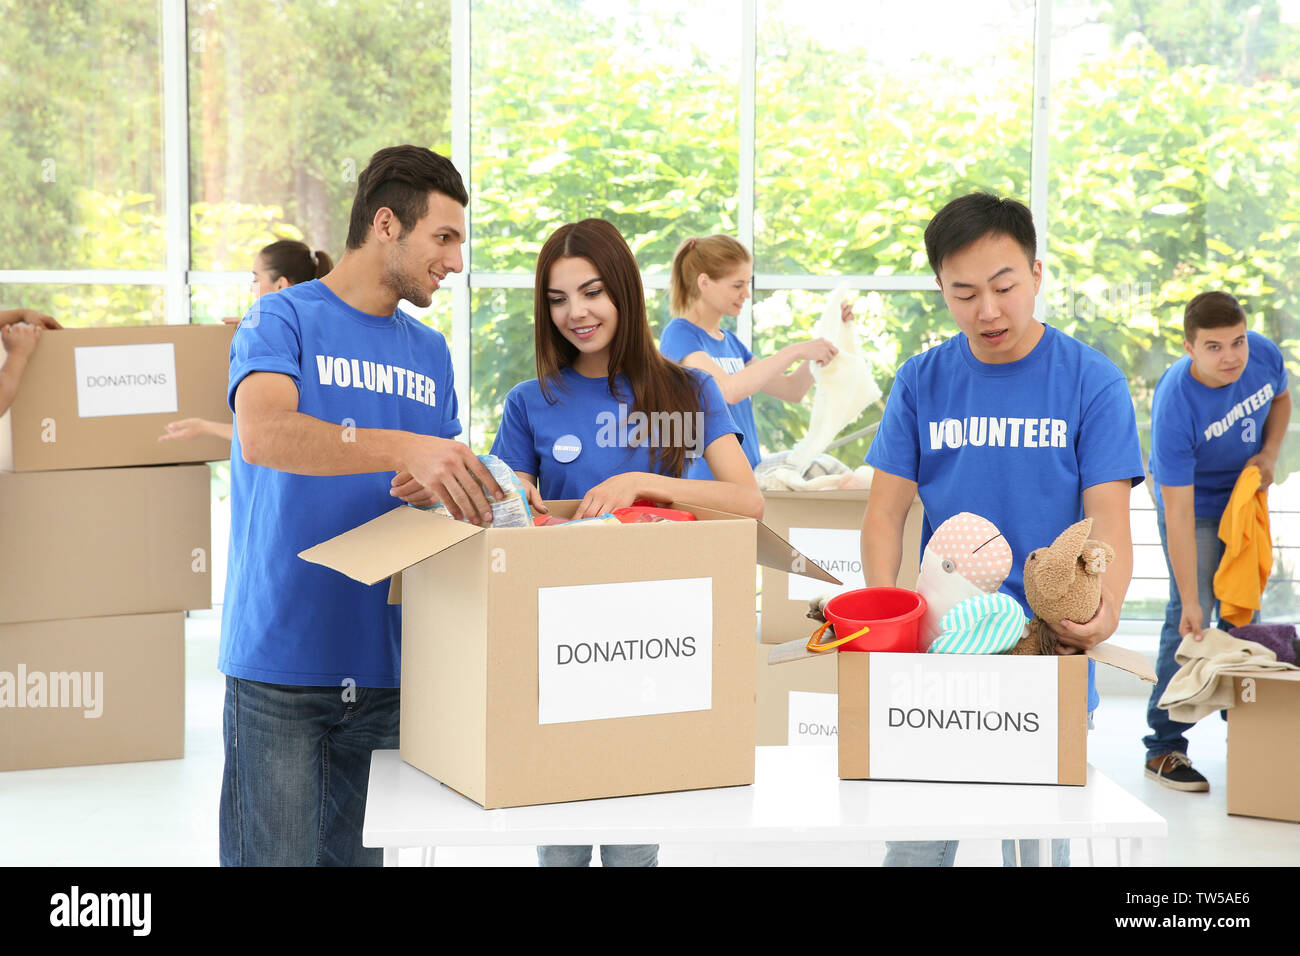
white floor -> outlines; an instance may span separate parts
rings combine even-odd
[[[187,707],[186,758],[179,760],[0,773],[0,864],[82,866],[115,865],[210,866],[217,862],[217,812],[222,766],[221,712],[224,681],[216,669],[218,617],[194,616],[187,622]],[[1293,866],[1300,863],[1300,825],[1232,816],[1225,812],[1225,724],[1218,716],[1201,721],[1189,734],[1192,758],[1211,783],[1210,793],[1188,794],[1170,790],[1143,777],[1141,737],[1145,732],[1145,699],[1136,681],[1102,683],[1103,700],[1089,743],[1089,761],[1166,818],[1169,824],[1168,864],[1172,866]],[[706,866],[875,865],[883,859],[884,845],[872,845],[864,856],[860,848],[822,845],[663,846],[659,863],[666,866]],[[489,849],[443,848],[437,854],[438,866],[535,866],[534,847]],[[1000,865],[1000,848],[995,841],[963,842],[956,859],[957,866]],[[1115,863],[1115,848],[1109,843],[1094,848],[1097,866]],[[1075,865],[1087,865],[1087,844],[1074,840],[1071,857]],[[416,850],[403,853],[403,864],[416,864]]]

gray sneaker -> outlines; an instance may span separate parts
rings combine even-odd
[[[1171,752],[1147,761],[1144,766],[1145,776],[1158,782],[1165,786],[1176,790],[1205,792],[1209,790],[1209,784],[1206,778],[1194,769],[1189,758],[1182,752]]]

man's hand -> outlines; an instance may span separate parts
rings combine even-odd
[[[432,507],[438,503],[438,499],[426,488],[413,478],[408,471],[398,471],[391,482],[390,495],[396,497],[409,504],[419,507]]]
[[[1059,628],[1053,629],[1058,639],[1057,654],[1068,655],[1085,652],[1109,638],[1117,629],[1119,621],[1119,609],[1104,582],[1101,588],[1099,608],[1090,622],[1080,623],[1062,620]]]
[[[453,518],[487,526],[492,520],[491,507],[483,492],[484,487],[495,500],[504,500],[505,494],[487,469],[467,446],[457,441],[430,436],[417,436],[418,441],[397,477],[407,474],[411,477],[400,484],[408,493],[402,500],[411,500],[410,481],[413,480],[428,492],[432,500],[444,504]],[[395,478],[393,488],[399,487]]]
[[[1179,635],[1185,636],[1191,634],[1196,641],[1202,640],[1204,627],[1201,608],[1198,604],[1191,604],[1183,603],[1178,630]]]
[[[1276,456],[1261,453],[1253,456],[1246,461],[1244,467],[1254,465],[1259,468],[1261,480],[1260,490],[1265,490],[1273,482],[1277,461]]]

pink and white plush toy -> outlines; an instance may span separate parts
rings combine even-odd
[[[1026,618],[1018,602],[997,590],[1012,570],[1012,549],[998,528],[988,519],[964,511],[945,520],[931,536],[922,559],[916,590],[926,599],[927,611],[921,626],[919,651],[933,653],[1003,653],[1017,644],[1023,636]]]

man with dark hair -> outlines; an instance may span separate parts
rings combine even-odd
[[[991,519],[1010,544],[1015,564],[1002,588],[1030,613],[1024,593],[1023,563],[1030,550],[1049,545],[1064,528],[1086,516],[1093,518],[1092,537],[1108,542],[1117,555],[1104,574],[1100,607],[1091,622],[1063,622],[1058,632],[1059,654],[1082,653],[1113,635],[1133,568],[1128,495],[1143,474],[1133,406],[1123,374],[1100,353],[1033,318],[1042,265],[1035,257],[1036,235],[1030,210],[1013,200],[977,193],[953,200],[936,215],[925,231],[926,249],[939,287],[960,334],[908,360],[900,367],[877,433],[865,460],[876,469],[862,529],[863,562],[868,586],[895,586],[900,568],[904,522],[913,499],[919,494],[924,508],[922,551],[936,526],[958,512],[969,511]],[[890,843],[885,865],[952,865],[956,841]],[[1068,841],[1053,840],[1053,864],[1068,865]],[[1088,714],[1098,704],[1093,665],[1089,662]],[[1037,843],[1022,842],[1022,862],[1037,863]],[[1015,862],[1015,844],[1003,843],[1004,862]]]
[[[397,308],[400,299],[425,308],[447,274],[461,270],[467,194],[451,162],[421,147],[401,146],[379,151],[359,179],[348,249],[326,278],[302,283],[257,300],[232,340],[228,397],[236,423],[231,456],[231,537],[219,664],[227,679],[224,719],[225,763],[220,806],[220,860],[223,865],[380,865],[382,851],[362,849],[361,834],[371,750],[398,746],[400,609],[387,605],[387,585],[367,587],[296,556],[301,551],[386,512],[403,500],[422,505],[440,499],[456,517],[487,524],[492,512],[479,484],[498,496],[501,489],[466,445],[453,440],[461,431],[449,352],[443,336]]]
[[[1170,575],[1170,590],[1156,664],[1157,682],[1149,698],[1147,718],[1152,733],[1145,737],[1145,775],[1174,790],[1209,791],[1208,780],[1191,765],[1185,732],[1191,725],[1172,720],[1157,704],[1178,666],[1175,655],[1184,634],[1199,640],[1217,606],[1212,582],[1226,546],[1217,538],[1220,521],[1238,477],[1247,465],[1259,467],[1262,490],[1270,485],[1291,412],[1287,374],[1279,348],[1265,337],[1247,330],[1247,314],[1235,298],[1221,291],[1206,291],[1191,299],[1184,311],[1184,348],[1187,354],[1163,374],[1153,395],[1150,465],[1160,537]]]

